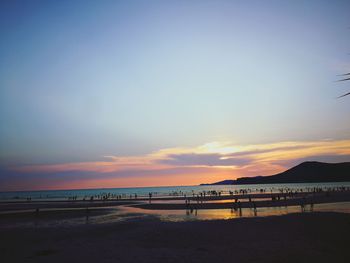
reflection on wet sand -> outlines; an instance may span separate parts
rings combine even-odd
[[[67,210],[63,209],[45,209],[41,210],[36,214],[26,211],[19,213],[14,213],[4,214],[0,217],[1,223],[1,227],[16,227],[20,226],[27,227],[33,227],[68,226],[88,224],[104,224],[146,219],[149,218],[156,218],[163,221],[177,222],[203,220],[224,220],[240,218],[257,217],[278,216],[293,213],[328,212],[350,213],[350,202],[339,202],[337,203],[328,203],[313,205],[307,205],[303,207],[297,206],[265,207],[233,209],[202,209],[170,210],[149,210],[125,205],[116,207],[102,207],[95,209],[71,209]]]
[[[350,202],[344,202],[340,203],[330,203],[305,206],[303,210],[300,206],[267,207],[262,207],[254,209],[252,208],[243,208],[235,210],[233,209],[209,209],[165,210],[149,210],[133,207],[121,207],[121,211],[119,213],[123,212],[129,214],[143,214],[155,216],[164,221],[177,221],[200,220],[207,220],[230,219],[245,217],[253,217],[258,216],[262,217],[283,215],[291,213],[310,212],[335,212],[350,213]]]
[[[267,193],[263,191],[255,194],[242,192],[237,194],[222,195],[218,194],[204,194],[193,197],[152,198],[151,194],[148,199],[118,200],[88,200],[52,201],[0,202],[0,220],[1,226],[34,224],[36,226],[42,226],[55,224],[60,225],[83,224],[96,224],[116,222],[151,217],[166,221],[179,221],[225,219],[232,219],[242,217],[271,216],[282,215],[290,213],[300,213],[316,211],[350,212],[350,189],[343,187],[332,188],[325,189],[315,188],[310,191],[296,191],[282,190],[278,193]]]

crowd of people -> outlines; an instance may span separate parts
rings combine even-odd
[[[250,188],[230,190],[205,190],[197,192],[193,190],[189,192],[179,191],[174,191],[167,193],[149,192],[148,195],[143,194],[131,193],[127,194],[122,192],[122,194],[109,192],[102,192],[98,194],[81,196],[76,195],[68,196],[67,201],[88,201],[129,200],[149,200],[150,203],[152,199],[172,198],[190,200],[200,202],[213,199],[221,199],[234,198],[237,196],[242,196],[246,199],[248,198],[250,203],[252,197],[257,198],[264,196],[269,195],[272,201],[277,201],[309,195],[315,195],[324,194],[328,196],[335,192],[341,192],[350,191],[350,187],[344,186],[339,186],[335,187],[313,187],[287,188],[289,187],[281,188]],[[29,202],[32,201],[32,197],[30,195],[24,199]]]

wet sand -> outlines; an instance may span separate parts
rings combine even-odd
[[[163,222],[152,216],[108,224],[88,224],[76,226],[34,227],[0,228],[0,262],[7,262],[175,262],[294,262],[350,262],[350,256],[348,252],[350,241],[350,214],[332,213],[301,213],[280,216],[204,221],[178,222]]]
[[[248,201],[248,195],[244,196],[239,199],[241,208],[253,208],[255,204],[256,208],[263,207],[272,207],[293,206],[328,203],[345,202],[350,201],[350,194],[347,190],[347,192],[336,192],[329,195],[324,193],[315,195],[311,194],[306,194],[294,196],[293,198],[289,197],[288,196],[285,200],[282,195],[279,195],[281,200],[271,200],[271,195],[250,195],[252,202]],[[229,198],[221,199],[222,200],[232,200],[229,202],[207,202],[211,199],[207,199],[204,201],[200,199],[193,199],[188,205],[184,202],[180,203],[171,203],[165,202],[161,203],[157,202],[153,203],[151,202],[140,204],[131,204],[130,206],[144,209],[159,210],[175,210],[198,209],[231,209],[235,207],[238,208],[239,206],[237,202],[236,204],[233,197]],[[269,201],[265,199],[270,198]],[[217,200],[216,198],[211,200]]]
[[[0,202],[0,214],[6,212],[17,211],[43,209],[67,209],[82,208],[105,207],[113,207],[122,205],[126,205],[137,204],[137,202],[128,200],[120,200],[116,201],[112,200],[105,201],[26,201],[4,202]]]

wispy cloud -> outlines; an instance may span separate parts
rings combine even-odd
[[[181,147],[163,149],[141,156],[105,156],[105,161],[37,165],[15,166],[8,168],[19,185],[32,177],[39,185],[45,183],[47,189],[55,181],[57,188],[90,187],[107,187],[130,186],[186,184],[195,184],[242,176],[265,175],[279,172],[292,166],[301,161],[314,160],[329,162],[350,161],[350,140],[323,140],[319,141],[298,141],[251,145],[238,145],[227,142],[213,142],[195,147]]]
[[[159,163],[178,166],[239,166],[249,164],[252,160],[249,158],[240,158],[228,157],[228,156],[216,153],[210,153],[206,154],[202,153],[185,153],[183,154],[170,154],[164,159],[159,160]]]

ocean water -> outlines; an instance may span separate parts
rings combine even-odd
[[[89,189],[62,190],[25,191],[0,192],[0,201],[11,200],[24,200],[30,196],[33,200],[64,200],[70,197],[76,196],[79,199],[92,196],[103,195],[110,193],[112,195],[119,195],[123,198],[127,198],[131,195],[134,196],[135,194],[139,197],[147,197],[150,192],[153,198],[171,196],[181,196],[185,194],[188,196],[205,191],[219,191],[226,195],[230,191],[249,190],[253,193],[263,189],[269,192],[278,192],[280,188],[287,189],[285,188],[294,189],[301,189],[305,190],[316,187],[324,189],[338,187],[350,187],[350,182],[331,182],[329,183],[308,183],[286,184],[267,184],[235,185],[217,185],[195,186],[180,186],[158,187],[119,188]]]

